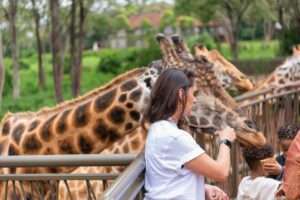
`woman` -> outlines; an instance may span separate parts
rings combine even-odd
[[[216,161],[209,157],[199,145],[195,141],[189,133],[179,128],[178,127],[179,121],[190,114],[193,103],[195,100],[194,94],[195,90],[194,81],[194,74],[189,71],[184,71],[176,69],[166,69],[160,76],[152,89],[150,105],[144,119],[151,124],[149,129],[145,147],[146,172],[145,177],[145,188],[146,190],[145,199],[150,200],[164,199],[193,200],[204,200],[205,196],[209,199],[228,199],[227,195],[217,187],[204,184],[204,176],[219,181],[225,181],[228,177],[230,165],[230,145],[235,139],[235,134],[232,128],[227,128],[219,133],[220,141],[220,150]]]

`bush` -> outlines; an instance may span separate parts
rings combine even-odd
[[[209,49],[213,49],[217,48],[216,42],[215,41],[213,37],[207,32],[205,32],[201,33],[201,34],[197,36],[193,36],[187,39],[187,43],[190,48],[191,48],[196,44],[200,43],[204,45]]]
[[[5,79],[3,91],[3,96],[7,96],[12,94],[12,75],[6,67],[5,72]]]
[[[158,47],[156,46],[152,46],[148,48],[136,48],[120,49],[114,50],[116,49],[111,49],[103,50],[100,55],[100,60],[97,69],[102,72],[107,73],[109,73],[118,74],[123,72],[134,68],[139,67],[147,66],[151,61],[155,60],[160,59],[160,51]]]
[[[280,54],[283,55],[290,55],[292,52],[292,47],[295,45],[300,43],[299,30],[299,29],[295,27],[291,27],[290,29],[284,30],[282,32],[280,38]]]

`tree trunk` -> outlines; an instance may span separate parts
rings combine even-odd
[[[56,101],[59,102],[63,101],[62,90],[61,91],[62,83],[62,78],[61,53],[61,42],[60,27],[61,29],[59,22],[59,0],[49,0],[50,5],[51,23],[52,30],[51,31],[52,51],[53,72],[55,91]]]
[[[14,100],[20,97],[20,86],[19,67],[19,60],[17,42],[17,38],[16,23],[17,5],[18,1],[16,0],[10,0],[9,3],[9,14],[8,12],[9,18],[9,23],[11,38],[12,61],[13,63],[13,98]]]
[[[76,15],[77,17],[76,13],[77,7],[76,0],[72,0],[71,10],[71,14],[70,31],[70,65],[71,73],[71,87],[72,95],[73,97],[77,96],[76,92],[75,83],[76,65],[76,34]]]
[[[45,88],[45,74],[43,64],[42,56],[43,52],[41,39],[40,34],[40,15],[36,7],[36,2],[35,0],[31,0],[33,8],[33,13],[35,24],[35,30],[37,46],[38,54],[38,87],[42,89]]]
[[[84,47],[84,38],[85,34],[84,29],[84,24],[86,16],[86,14],[83,0],[80,0],[79,3],[79,32],[77,40],[77,52],[75,58],[75,65],[73,66],[74,71],[72,71],[74,76],[73,77],[72,88],[72,92],[73,96],[78,96],[80,93],[80,83],[82,67],[82,54]]]
[[[2,41],[2,36],[0,31],[0,109],[1,111],[2,103],[3,91],[5,80],[5,69],[3,59],[3,53],[2,48],[3,50]]]

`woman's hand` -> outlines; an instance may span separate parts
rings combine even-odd
[[[229,200],[229,198],[227,194],[222,190],[216,186],[205,184],[205,196],[207,200]]]
[[[226,128],[219,131],[218,132],[219,136],[221,140],[226,139],[232,142],[236,139],[236,133],[233,131],[235,130],[230,127],[226,127]]]

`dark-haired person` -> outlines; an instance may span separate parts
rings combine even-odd
[[[264,170],[262,160],[273,157],[274,153],[273,149],[271,145],[266,145],[260,148],[247,148],[243,149],[243,156],[247,164],[250,169],[250,175],[243,178],[239,185],[237,199],[235,200],[274,200],[277,191],[279,187],[281,182],[264,176],[268,175],[266,171]]]
[[[166,69],[159,77],[152,90],[150,104],[144,120],[150,123],[145,146],[145,159],[146,163],[145,184],[146,191],[145,196],[145,200],[160,200],[164,199],[181,200],[196,200],[213,199],[228,200],[228,196],[221,190],[214,186],[205,185],[204,180],[204,176],[221,182],[226,180],[229,174],[230,162],[230,145],[236,137],[235,133],[231,127],[219,132],[220,141],[220,148],[217,160],[211,159],[195,141],[191,135],[178,127],[179,121],[190,114],[193,103],[195,99],[194,94],[195,87],[194,84],[194,74],[189,71],[184,71],[176,69]]]
[[[298,131],[300,130],[300,125],[290,124],[285,126],[280,127],[277,133],[278,135],[279,143],[281,151],[281,152],[276,158],[277,163],[275,162],[268,162],[264,163],[264,170],[269,173],[269,177],[278,180],[282,180],[285,162],[286,160],[286,156],[289,148]]]

